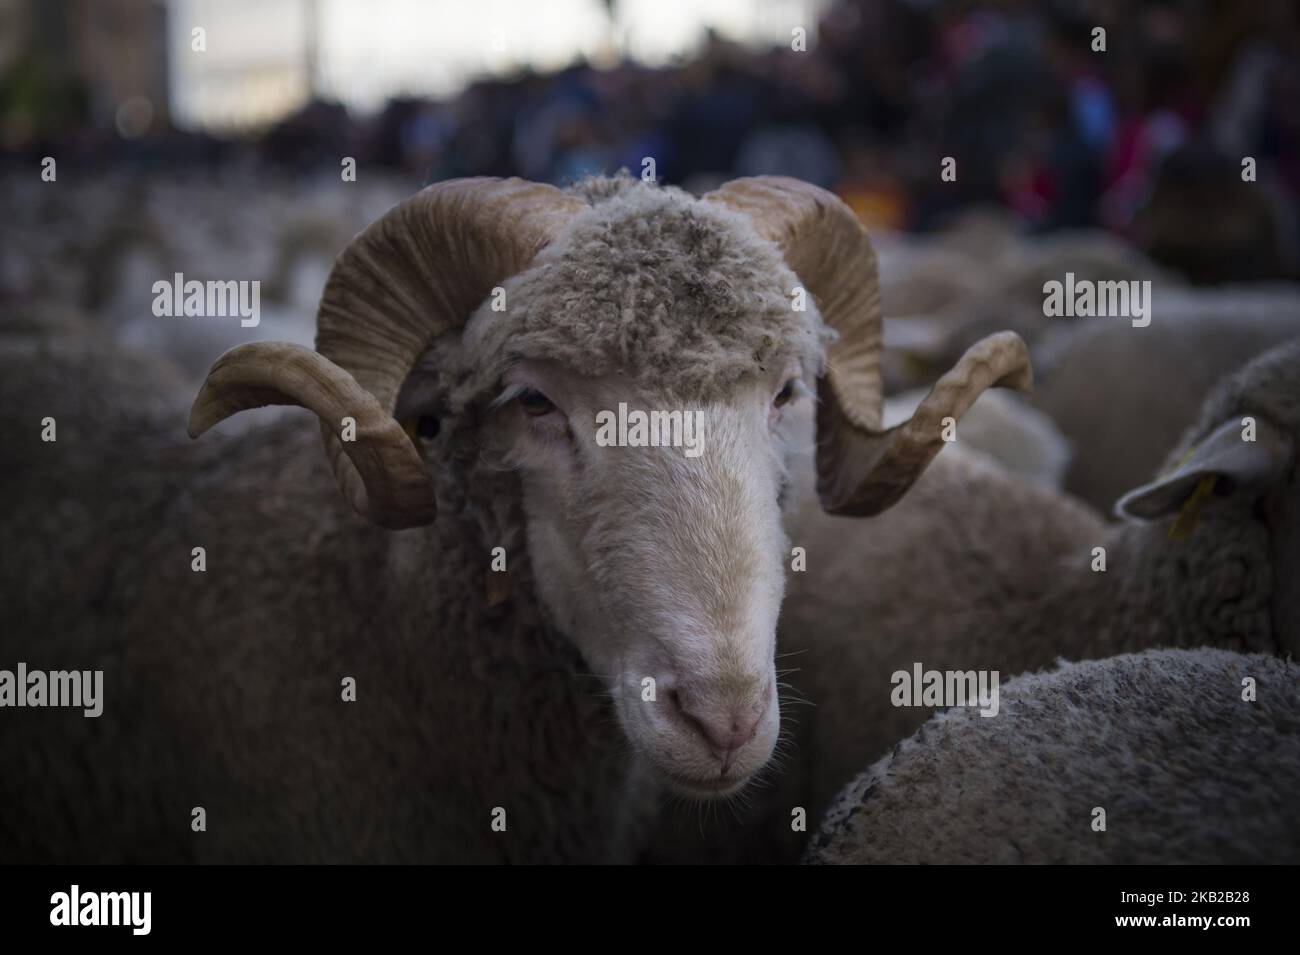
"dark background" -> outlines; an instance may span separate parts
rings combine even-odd
[[[658,179],[699,191],[734,175],[783,172],[835,190],[872,226],[908,230],[938,229],[959,209],[988,203],[1006,208],[1025,231],[1094,226],[1118,233],[1197,283],[1296,276],[1300,179],[1300,6],[1288,0],[1170,0],[1166,2],[929,2],[898,0],[828,0],[807,24],[807,52],[735,42],[707,32],[672,65],[648,67],[612,56],[599,68],[581,62],[545,75],[523,70],[471,81],[459,94],[436,100],[397,92],[377,113],[357,115],[318,93],[278,119],[235,130],[180,128],[170,120],[169,67],[186,54],[182,4],[135,0],[3,0],[0,4],[0,142],[10,174],[31,175],[33,161],[46,154],[99,173],[124,165],[135,177],[174,168],[212,177],[233,166],[292,176],[337,175],[340,156],[352,156],[370,176],[387,170],[407,189],[458,175],[514,175],[562,184],[591,171],[641,170],[643,157],[654,157]],[[1242,156],[1257,159],[1259,184],[1251,189],[1239,179]],[[958,159],[957,182],[939,181],[943,156]],[[1106,52],[1090,49],[1095,26],[1106,29]],[[614,17],[620,3],[592,1]]]

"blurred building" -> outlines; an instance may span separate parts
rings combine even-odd
[[[553,72],[580,61],[606,67],[626,58],[652,66],[681,61],[700,50],[710,32],[753,47],[790,43],[793,28],[802,28],[811,42],[827,0],[440,0],[171,0],[172,102],[178,125],[218,130],[261,126],[302,106],[312,96],[336,101],[357,112],[375,112],[391,99],[449,98],[477,79],[507,76],[525,71]],[[192,33],[200,27],[206,32],[206,51],[192,50]]]
[[[300,107],[312,96],[320,0],[171,0],[170,41],[173,49],[171,84],[173,112],[178,126],[226,131],[263,127]]]
[[[166,124],[168,116],[168,69],[167,4],[161,0],[0,0],[0,73],[7,77],[0,112],[4,144],[17,149],[29,142],[82,126],[101,132],[115,129],[129,139]]]

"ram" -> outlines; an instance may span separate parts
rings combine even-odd
[[[863,517],[893,505],[941,449],[940,421],[960,417],[986,386],[1028,386],[1027,351],[1014,335],[994,335],[967,353],[904,424],[881,428],[878,281],[869,239],[850,211],[829,193],[788,179],[739,179],[700,199],[628,178],[591,181],[570,192],[515,180],[459,180],[433,186],[398,206],[357,237],[336,261],[319,306],[316,350],[283,343],[244,344],[217,361],[191,411],[190,434],[200,436],[234,413],[274,403],[315,411],[338,491],[323,476],[299,422],[280,420],[252,433],[185,446],[176,427],[129,416],[108,374],[88,369],[29,393],[22,366],[8,377],[0,492],[20,506],[0,522],[5,578],[17,596],[3,611],[4,653],[35,667],[104,669],[104,714],[92,727],[30,711],[1,723],[0,852],[6,859],[435,860],[557,860],[631,858],[663,792],[710,798],[736,791],[768,767],[780,726],[773,648],[789,550],[780,508],[788,480],[782,414],[802,386],[818,391],[818,487],[829,510]],[[594,419],[625,402],[631,409],[698,411],[704,424],[703,449],[598,446]],[[56,443],[37,439],[41,415],[61,418]]]
[[[1149,651],[1082,663],[1068,663],[1051,672],[1021,676],[1002,687],[1000,713],[991,719],[960,707],[938,714],[849,784],[827,816],[805,859],[811,863],[1294,864],[1300,860],[1300,806],[1294,795],[1300,784],[1300,665],[1265,655],[1201,649]]]

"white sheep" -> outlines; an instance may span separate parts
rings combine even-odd
[[[782,523],[788,451],[781,420],[803,386],[818,390],[818,484],[828,510],[865,517],[897,502],[942,446],[935,422],[960,417],[986,387],[1028,385],[1027,351],[1013,335],[992,336],[965,355],[905,424],[881,428],[878,287],[870,241],[849,209],[827,192],[780,177],[737,180],[699,200],[626,177],[562,190],[516,180],[456,180],[421,191],[362,232],[336,261],[318,311],[316,350],[282,342],[245,344],[217,360],[191,410],[190,434],[200,436],[234,413],[274,403],[315,411],[335,482],[326,477],[300,420],[181,447],[177,424],[131,412],[140,383],[118,381],[110,360],[6,369],[0,435],[0,496],[22,504],[0,516],[0,569],[16,595],[0,608],[3,659],[104,669],[104,717],[55,725],[33,710],[0,721],[0,855],[9,860],[595,860],[631,858],[661,793],[710,799],[738,791],[770,764],[779,724],[774,648],[789,545]],[[613,447],[599,440],[598,417],[622,406],[699,416],[705,443],[698,457],[626,433]],[[42,416],[59,419],[58,442],[39,440]],[[190,831],[194,805],[206,808],[207,832]]]
[[[1202,649],[1150,651],[1083,663],[1063,663],[1055,671],[1021,676],[1001,687],[999,714],[985,718],[967,706],[940,713],[855,779],[842,792],[811,843],[805,861],[816,864],[959,864],[984,863],[1119,864],[1297,864],[1300,854],[1300,664],[1265,655]]]

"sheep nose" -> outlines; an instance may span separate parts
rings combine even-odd
[[[728,764],[733,753],[755,738],[761,721],[768,707],[771,690],[770,683],[757,699],[753,697],[741,703],[710,704],[705,696],[697,693],[674,693],[672,698],[680,714],[705,740],[718,758]]]

